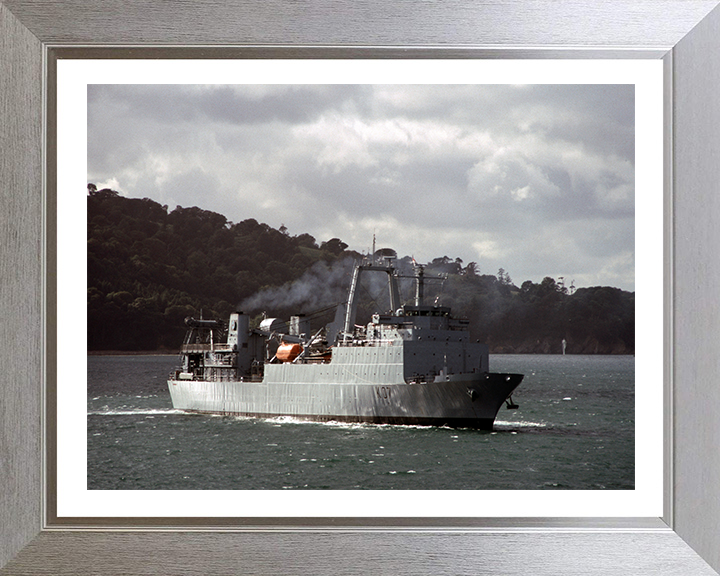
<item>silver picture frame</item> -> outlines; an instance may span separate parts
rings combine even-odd
[[[0,393],[0,574],[466,574],[556,574],[717,575],[720,565],[720,388],[717,384],[720,268],[714,249],[720,239],[720,229],[713,220],[720,176],[720,11],[718,0],[701,0],[526,2],[514,0],[440,2],[342,2],[288,3],[251,0],[188,3],[130,0],[72,0],[38,3],[31,0],[0,0],[0,340],[5,347]],[[392,58],[650,58],[663,60],[665,73],[665,351],[664,514],[659,518],[218,519],[58,519],[53,483],[55,444],[53,381],[55,324],[54,237],[54,66],[59,58],[99,57]]]

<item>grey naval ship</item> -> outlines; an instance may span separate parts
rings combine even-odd
[[[492,429],[497,413],[504,403],[510,408],[516,408],[511,395],[524,377],[520,374],[490,373],[488,345],[470,341],[467,320],[452,318],[450,307],[424,304],[423,296],[426,277],[421,266],[416,266],[413,273],[415,288],[413,304],[401,305],[398,287],[399,272],[393,267],[394,257],[356,262],[346,303],[338,305],[334,321],[313,333],[305,316],[293,316],[288,323],[276,318],[265,318],[256,329],[250,329],[248,315],[238,312],[231,314],[228,321],[186,318],[187,332],[181,350],[181,365],[169,376],[168,385],[174,408],[182,411],[267,418],[288,417],[302,420],[352,422],[404,425],[426,425]],[[367,325],[356,326],[358,284],[361,276],[370,273],[387,275],[391,312],[374,314]]]

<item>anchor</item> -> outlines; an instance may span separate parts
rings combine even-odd
[[[509,396],[508,399],[505,400],[507,409],[515,409],[519,408],[519,405],[513,402],[512,397],[513,396]]]

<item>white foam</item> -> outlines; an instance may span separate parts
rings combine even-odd
[[[141,415],[150,416],[183,414],[183,411],[174,409],[155,409],[153,410],[143,409],[137,410],[118,410],[96,411],[89,411],[87,415],[114,416],[132,416]]]
[[[543,428],[548,427],[548,423],[542,422],[519,421],[519,422],[500,421],[496,420],[495,423],[496,426],[507,427],[520,427],[539,428]]]

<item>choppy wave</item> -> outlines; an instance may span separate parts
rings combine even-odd
[[[297,424],[347,429],[382,428],[392,428],[413,429],[426,430],[432,428],[442,428],[453,429],[445,426],[441,427],[430,427],[426,425],[414,424],[396,424],[380,423],[358,422],[347,422],[335,420],[324,421],[308,419],[303,419],[290,416],[278,416],[280,417],[262,418],[262,421],[279,426],[283,424]],[[250,416],[238,416],[237,419],[255,419]]]
[[[308,419],[303,419],[290,416],[278,416],[280,417],[264,418],[260,420],[277,426],[285,424],[302,425],[332,427],[350,429],[354,429],[371,427],[391,426],[387,424],[377,424],[357,422],[345,422],[333,420],[327,421],[323,421]],[[238,418],[250,419],[253,417],[239,417]]]
[[[567,357],[505,355],[493,361],[497,370],[527,374],[515,398],[521,408],[499,412],[493,431],[376,424],[308,421],[289,417],[261,419],[186,413],[173,409],[166,386],[157,375],[169,372],[168,361],[140,360],[136,358],[88,359],[88,384],[87,425],[87,487],[96,490],[279,490],[284,488],[314,490],[599,490],[633,490],[635,478],[634,365],[622,359],[586,357],[570,367]],[[623,369],[623,379],[615,374]]]
[[[135,410],[104,410],[88,411],[87,415],[100,416],[158,416],[169,415],[184,414],[184,411],[173,409],[139,409]]]
[[[509,421],[495,420],[495,427],[510,428],[546,428],[550,425],[546,422],[519,421]]]
[[[395,424],[379,423],[357,422],[347,422],[334,420],[326,421],[321,421],[309,419],[303,419],[290,416],[278,416],[280,417],[264,418],[260,419],[261,421],[278,426],[285,424],[319,426],[348,429],[379,428],[395,428],[424,430],[433,429],[439,429],[456,430],[457,428],[446,426],[430,426],[418,424]],[[511,430],[520,428],[527,429],[539,429],[552,427],[546,422],[520,421],[508,421],[496,420],[494,424],[496,429],[504,430],[506,429]],[[252,420],[256,418],[249,416],[234,416],[239,420]]]

